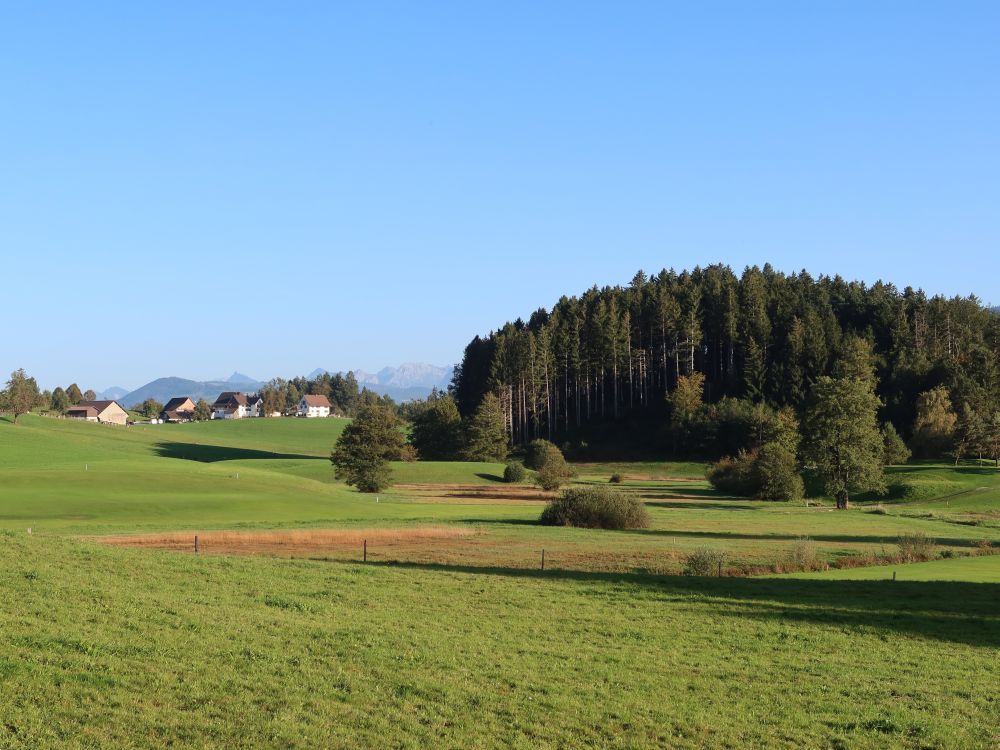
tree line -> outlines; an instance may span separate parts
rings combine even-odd
[[[499,400],[509,441],[516,447],[538,438],[571,443],[595,424],[600,432],[621,419],[645,415],[669,418],[672,396],[688,376],[699,374],[706,404],[738,401],[801,413],[820,378],[830,377],[852,339],[862,339],[871,345],[879,419],[909,440],[914,437],[920,395],[943,387],[956,411],[979,415],[979,422],[989,421],[1000,397],[1000,318],[973,296],[946,298],[881,282],[871,285],[839,277],[779,273],[770,266],[746,268],[739,277],[725,264],[679,272],[665,269],[653,277],[639,271],[628,286],[593,287],[578,297],[561,297],[551,309],[539,309],[526,320],[510,321],[487,335],[472,338],[456,371],[452,391],[460,414],[470,416],[490,393]],[[726,445],[673,441],[670,447],[676,454],[723,455]]]

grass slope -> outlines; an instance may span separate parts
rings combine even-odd
[[[138,552],[21,534],[0,537],[0,586],[8,603],[0,613],[0,745],[7,748],[160,747],[404,748],[711,747],[990,748],[1000,731],[994,664],[1000,642],[996,585],[735,579],[681,579],[416,566],[366,565]]]

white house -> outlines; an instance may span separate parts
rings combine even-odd
[[[247,417],[257,417],[262,415],[263,401],[258,395],[239,392],[223,392],[216,400],[212,406],[212,419],[237,419]]]
[[[297,411],[298,416],[303,417],[326,417],[330,416],[332,406],[328,399],[325,395],[304,395],[300,400]]]

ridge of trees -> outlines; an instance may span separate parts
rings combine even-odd
[[[561,444],[590,429],[648,415],[671,419],[678,428],[691,419],[692,392],[716,409],[733,410],[732,401],[803,414],[821,378],[836,378],[838,364],[852,359],[850,349],[860,341],[871,348],[873,391],[880,423],[891,424],[895,432],[920,444],[920,396],[943,387],[951,400],[988,423],[1000,398],[1000,318],[973,296],[948,298],[881,282],[870,285],[833,276],[780,273],[769,265],[748,267],[738,277],[729,266],[718,264],[687,271],[664,270],[652,277],[640,271],[627,286],[593,287],[577,297],[563,296],[553,305],[471,340],[455,373],[451,391],[461,416],[471,416],[489,393],[500,401],[509,443],[516,447],[541,437]],[[675,437],[674,454],[725,455],[722,442],[709,445]],[[961,417],[961,408],[949,433],[949,445]]]

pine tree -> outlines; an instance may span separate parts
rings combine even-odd
[[[508,452],[508,443],[500,401],[494,393],[487,393],[476,412],[467,422],[465,429],[465,443],[463,453],[467,460],[476,461],[502,462],[506,459]]]

